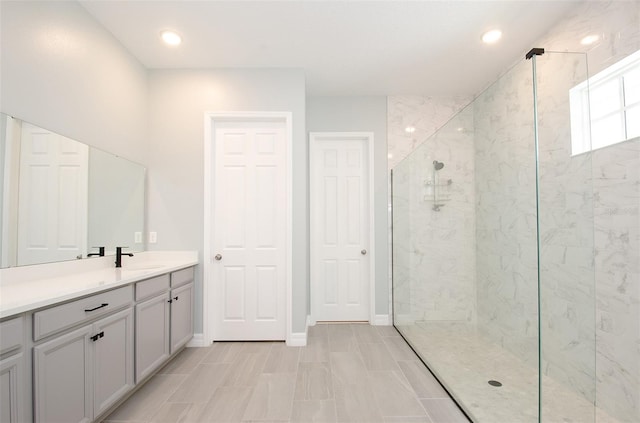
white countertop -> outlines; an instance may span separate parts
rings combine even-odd
[[[136,253],[134,257],[124,256],[122,268],[115,269],[113,256],[84,260],[0,269],[0,319],[114,288],[198,264],[198,253],[194,251],[163,252]]]

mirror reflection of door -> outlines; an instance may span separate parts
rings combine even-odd
[[[88,161],[88,147],[78,142],[27,123],[23,123],[21,139],[19,199],[18,206],[18,232],[17,265],[23,265],[72,259],[86,253]]]

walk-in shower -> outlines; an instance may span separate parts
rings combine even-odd
[[[604,148],[575,152],[576,142],[590,146],[588,101],[591,87],[586,85],[581,95],[588,103],[576,106],[570,92],[588,80],[586,54],[545,52],[518,63],[392,170],[393,244],[393,304],[394,324],[472,420],[481,423],[554,422],[640,422],[640,216],[640,137],[633,138]],[[587,129],[575,120],[576,107],[582,107]]]

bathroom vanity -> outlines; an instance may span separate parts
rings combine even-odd
[[[93,422],[102,418],[188,344],[193,334],[194,270],[197,263],[197,252],[145,252],[124,260],[122,269],[113,268],[113,257],[0,270],[0,422]]]

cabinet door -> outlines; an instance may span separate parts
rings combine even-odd
[[[187,343],[193,336],[193,282],[182,287],[171,290],[171,354],[172,354]]]
[[[139,382],[151,373],[169,357],[169,318],[170,308],[169,297],[168,292],[142,303],[136,305],[135,341],[136,349],[136,383]]]
[[[88,422],[92,420],[92,364],[91,326],[87,326],[34,347],[34,407],[36,423],[67,423]]]
[[[23,363],[23,353],[20,353],[0,361],[0,422],[5,423],[20,423],[23,421],[22,412],[22,407],[24,403],[24,390],[22,385],[25,379]]]
[[[129,308],[96,322],[92,331],[95,341],[93,341],[94,349],[94,418],[106,410],[134,386],[134,374],[133,367],[134,349],[133,344],[134,340],[133,333],[133,309]],[[96,334],[100,337],[95,338]]]

